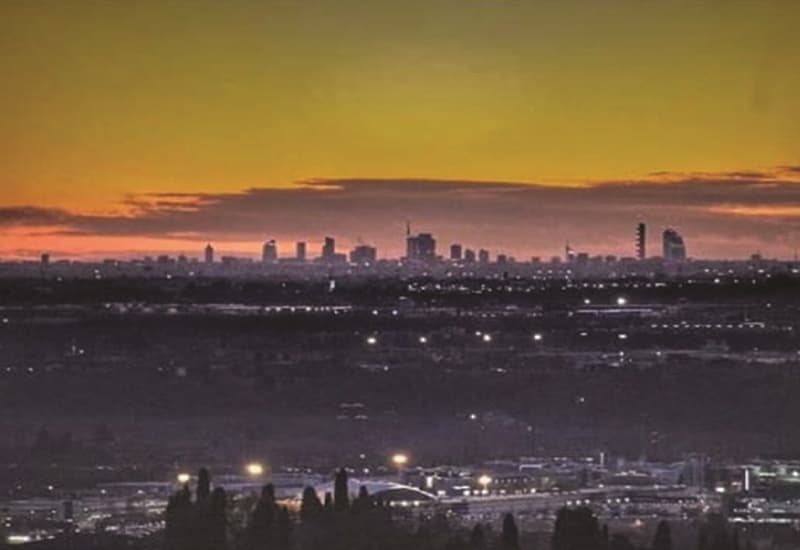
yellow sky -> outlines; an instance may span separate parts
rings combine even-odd
[[[308,178],[401,177],[554,182],[635,177],[659,170],[718,171],[796,164],[800,156],[800,32],[800,1],[595,1],[335,0],[267,2],[145,1],[132,2],[39,0],[0,2],[0,205],[42,205],[107,211],[126,193],[149,191],[234,191],[249,187],[283,186]]]

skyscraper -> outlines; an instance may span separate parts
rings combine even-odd
[[[377,257],[377,249],[374,247],[366,245],[357,245],[350,253],[350,262],[356,264],[375,264]]]
[[[210,243],[205,247],[204,258],[205,256],[205,263],[210,264],[214,262],[214,249]]]
[[[476,255],[474,250],[470,249],[466,249],[464,253],[464,259],[466,263],[474,263],[476,260]]]
[[[646,259],[646,227],[645,223],[638,223],[636,231],[636,255],[637,259],[642,260]]]
[[[430,233],[421,233],[415,236],[407,235],[407,252],[406,256],[408,260],[427,261],[432,261],[436,259],[436,241]]]
[[[478,259],[479,263],[484,264],[485,264],[489,263],[490,259],[490,254],[488,250],[484,249],[480,249],[478,253]]]
[[[296,242],[296,260],[300,262],[305,262],[307,257],[306,248],[306,242],[302,241]]]
[[[672,228],[667,228],[663,233],[663,237],[662,241],[663,247],[663,257],[665,261],[672,262],[681,262],[686,260],[686,249],[684,241],[678,231]]]
[[[278,258],[278,252],[276,240],[272,239],[264,243],[262,251],[262,262],[267,263],[272,263],[277,262]]]
[[[322,247],[321,253],[321,257],[326,260],[333,260],[336,254],[335,247],[335,238],[327,236],[324,239],[324,243]]]
[[[452,244],[450,248],[450,259],[454,261],[460,261],[462,258],[462,246],[459,244]]]

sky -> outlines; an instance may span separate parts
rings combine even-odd
[[[162,252],[198,255],[209,240],[222,252],[258,255],[263,240],[277,238],[282,252],[291,253],[293,240],[307,240],[314,249],[325,234],[335,235],[343,247],[362,242],[378,245],[381,257],[402,254],[406,219],[415,230],[434,232],[443,245],[456,241],[526,258],[560,253],[566,241],[589,253],[631,255],[633,226],[648,221],[655,251],[658,233],[666,224],[680,228],[694,257],[792,256],[800,243],[800,98],[800,3],[793,0],[582,1],[442,0],[167,1],[9,0],[0,6],[0,258],[17,258],[49,251],[56,257],[128,256]]]

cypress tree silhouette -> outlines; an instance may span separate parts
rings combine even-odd
[[[604,539],[600,532],[597,520],[590,509],[585,507],[575,509],[561,508],[557,514],[552,540],[553,550],[593,550],[604,547]]]
[[[486,547],[486,538],[484,530],[482,524],[476,524],[472,530],[470,536],[470,548],[476,550],[484,550]]]
[[[652,550],[672,550],[672,546],[671,531],[668,523],[664,519],[658,523],[652,545]]]
[[[352,505],[352,509],[354,513],[359,513],[367,511],[371,508],[371,500],[367,488],[362,484],[359,489],[359,493]]]
[[[300,513],[301,520],[304,522],[314,521],[320,517],[323,511],[323,505],[319,498],[315,489],[311,487],[306,487],[303,492],[302,497]]]
[[[518,529],[515,523],[512,513],[508,513],[504,516],[501,537],[501,548],[504,550],[519,550]]]
[[[335,477],[334,488],[334,509],[337,511],[346,511],[349,507],[348,475],[345,469],[341,468],[337,473]]]
[[[227,544],[227,518],[226,514],[227,500],[227,495],[224,489],[220,487],[216,487],[211,496],[209,524],[209,538],[210,548],[214,550],[223,550]]]
[[[250,514],[247,525],[245,535],[245,539],[247,547],[253,549],[264,548],[268,546],[272,537],[273,526],[275,522],[276,508],[274,487],[271,483],[263,487],[259,499]]]
[[[200,468],[198,475],[198,479],[196,493],[196,498],[199,500],[203,500],[207,499],[210,495],[210,476],[209,471],[205,468]]]

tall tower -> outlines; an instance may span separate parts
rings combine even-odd
[[[300,241],[296,243],[296,260],[302,262],[306,262],[306,242]]]
[[[636,256],[638,260],[644,260],[646,257],[646,224],[641,222],[637,225],[636,234]]]
[[[680,262],[685,261],[687,256],[685,243],[678,231],[672,228],[667,228],[663,233],[662,243],[664,260],[670,262]]]
[[[205,263],[210,264],[214,262],[214,249],[210,243],[205,247],[204,257],[205,255]]]
[[[262,263],[275,263],[278,259],[278,252],[276,240],[272,239],[264,243],[262,250]]]

